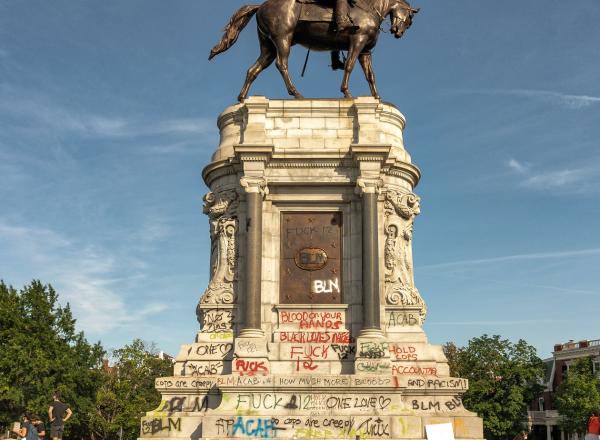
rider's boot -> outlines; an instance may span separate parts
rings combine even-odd
[[[342,32],[347,30],[350,31],[354,32],[358,30],[359,26],[355,25],[349,18],[347,15],[340,15],[336,17],[336,27],[338,32]]]
[[[338,51],[332,51],[331,54],[331,66],[332,70],[344,70],[345,68],[345,64],[340,58],[340,52]]]

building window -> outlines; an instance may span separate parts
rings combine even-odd
[[[599,374],[600,372],[600,361],[594,361],[593,364],[593,369],[594,373]]]
[[[538,403],[539,411],[545,411],[544,402],[545,404],[543,396],[538,399]]]
[[[564,364],[563,364],[561,368],[561,375],[563,381],[564,379],[565,381],[568,370],[568,365]]]

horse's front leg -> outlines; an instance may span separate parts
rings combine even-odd
[[[375,79],[374,71],[372,65],[372,57],[371,52],[364,52],[359,55],[359,61],[364,72],[367,81],[369,85],[372,96],[377,99],[380,99],[377,89]]]
[[[343,78],[340,90],[344,95],[345,98],[353,98],[348,89],[349,78],[352,71],[355,65],[358,56],[364,47],[366,42],[364,37],[360,37],[351,42],[348,53],[348,55],[345,66]]]
[[[276,39],[272,42],[275,44],[277,50],[276,65],[282,76],[287,88],[289,94],[297,98],[302,98],[302,96],[295,87],[289,75],[288,68],[288,62],[291,45],[292,33],[291,35],[281,38]]]

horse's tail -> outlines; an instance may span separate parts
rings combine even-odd
[[[260,5],[244,5],[234,14],[224,29],[224,34],[220,42],[213,47],[209,56],[209,60],[230,48],[237,40],[240,33],[248,23],[255,13],[259,9]]]

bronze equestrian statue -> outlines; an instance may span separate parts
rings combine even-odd
[[[371,51],[376,44],[382,22],[389,15],[391,22],[391,32],[398,39],[411,26],[413,18],[419,9],[414,9],[404,0],[352,0],[346,16],[351,25],[342,20],[339,27],[335,22],[340,19],[333,17],[333,5],[328,4],[330,0],[268,0],[260,5],[244,5],[234,14],[225,28],[221,41],[210,52],[209,60],[232,46],[236,41],[241,31],[248,23],[252,16],[256,14],[260,49],[260,55],[257,60],[248,70],[245,82],[238,97],[240,102],[246,98],[251,84],[261,72],[274,61],[283,78],[289,94],[297,98],[302,98],[289,76],[288,69],[288,59],[291,47],[296,43],[313,50],[322,51],[348,51],[341,88],[342,92],[347,99],[351,97],[348,87],[349,78],[357,59],[361,64],[373,96],[379,99],[372,63]],[[336,2],[351,0],[336,0]]]

